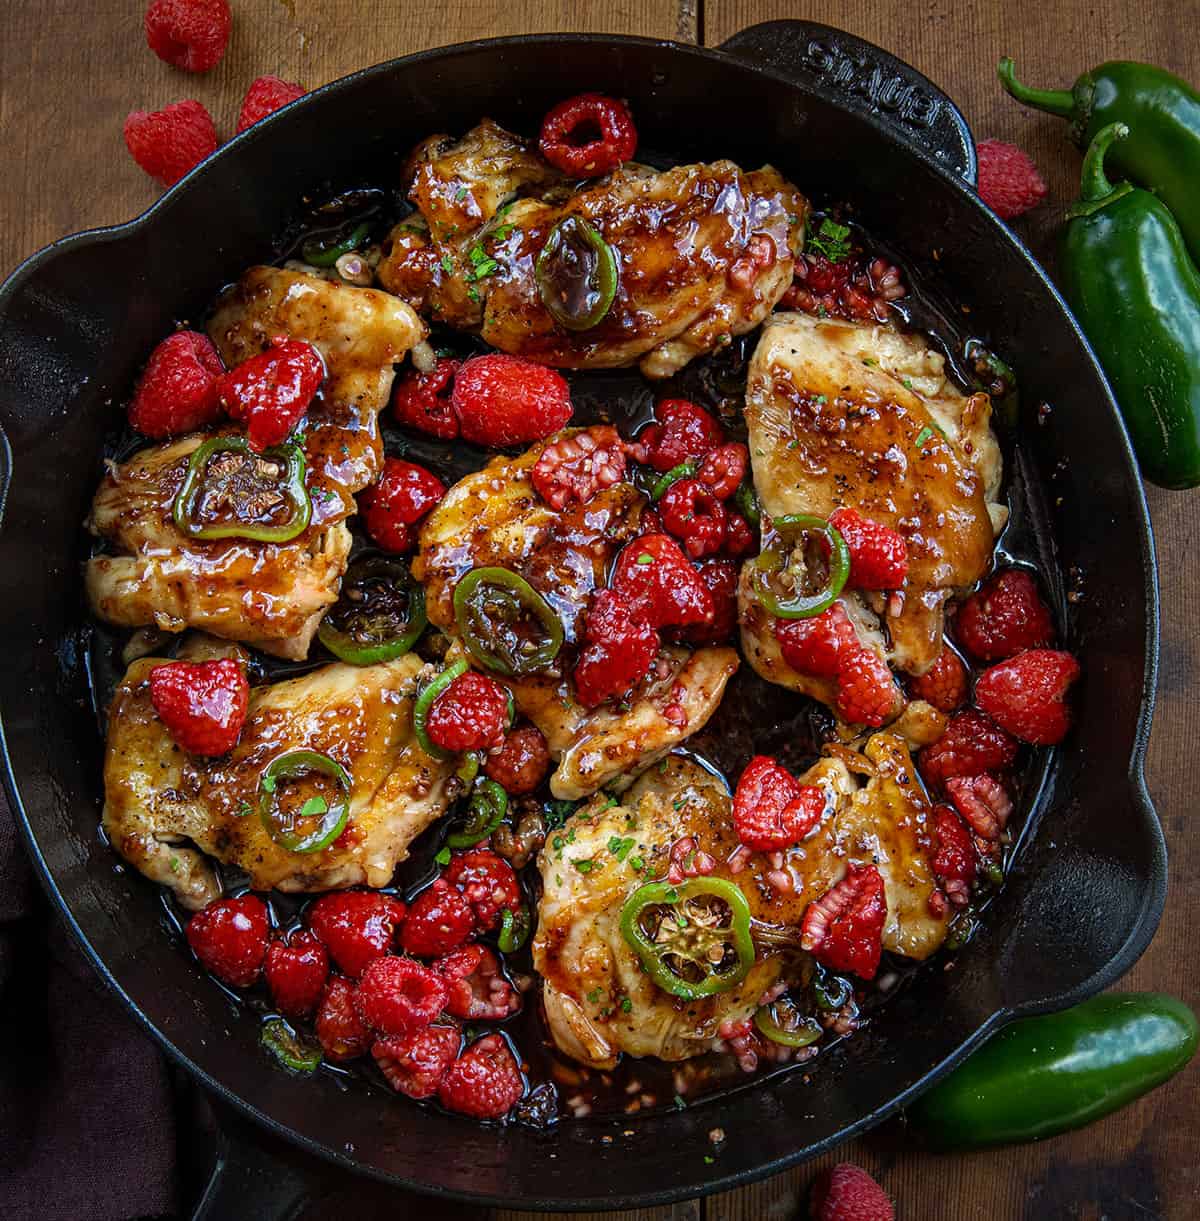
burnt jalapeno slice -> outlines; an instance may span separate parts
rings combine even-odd
[[[445,842],[452,849],[459,850],[473,847],[487,838],[499,827],[508,810],[508,793],[498,782],[486,778],[477,784],[469,802],[465,821],[449,833]]]
[[[817,1041],[823,1033],[823,1028],[817,1020],[802,1013],[787,997],[781,997],[773,1002],[760,1006],[753,1016],[754,1023],[759,1032],[772,1041],[781,1045],[794,1048],[806,1047]]]
[[[370,232],[370,223],[363,221],[347,233],[336,233],[322,237],[314,237],[306,241],[302,247],[301,254],[304,261],[312,266],[331,267],[335,265],[340,257],[357,249],[363,244]]]
[[[559,325],[570,331],[584,331],[598,325],[608,313],[614,300],[618,281],[618,268],[614,251],[593,226],[579,216],[571,215],[564,218],[553,227],[536,261],[535,278],[541,299],[546,309]]]
[[[347,822],[352,781],[346,769],[332,757],[313,750],[297,749],[278,756],[263,770],[259,782],[259,817],[272,840],[290,852],[311,853],[323,850],[341,834]],[[285,810],[280,799],[282,782],[299,779],[306,776],[323,776],[333,780],[337,794],[332,800],[318,793],[308,798],[297,806]],[[316,825],[306,831],[300,829],[316,820]]]
[[[526,675],[543,669],[554,661],[563,643],[564,633],[562,624],[551,606],[523,577],[503,567],[483,567],[471,570],[457,583],[453,598],[456,623],[466,648],[480,664],[493,671],[508,676]]]
[[[343,582],[338,602],[321,620],[317,637],[327,649],[343,662],[363,666],[389,661],[410,651],[427,625],[424,588],[412,577],[407,564],[391,557],[368,556],[351,563]]]
[[[850,567],[849,549],[838,530],[824,518],[800,513],[771,518],[771,539],[754,562],[753,587],[756,598],[771,615],[784,619],[800,619],[816,616],[832,605],[845,586]]]

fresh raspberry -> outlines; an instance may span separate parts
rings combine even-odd
[[[1035,578],[1022,569],[1010,569],[993,576],[980,589],[965,600],[958,610],[955,625],[956,637],[972,656],[983,661],[1005,660],[1024,650],[1047,647],[1054,643],[1055,633],[1049,610],[1041,598]]]
[[[894,1213],[891,1201],[884,1191],[866,1171],[849,1163],[843,1163],[835,1166],[818,1177],[811,1190],[809,1205],[812,1221],[894,1221]]]
[[[991,667],[980,676],[976,684],[976,700],[981,710],[1012,735],[1022,741],[1038,745],[1052,745],[1061,741],[1070,727],[1070,713],[1066,701],[1067,692],[1080,675],[1080,665],[1070,653],[1058,650],[1034,649]]]
[[[376,1041],[372,1048],[372,1055],[386,1080],[392,1088],[410,1098],[423,1099],[434,1096],[447,1071],[455,1061],[461,1048],[461,1033],[456,1026],[436,1024],[427,1026],[413,1034]]]
[[[677,542],[664,533],[643,534],[627,544],[619,556],[612,576],[611,589],[625,599],[635,616],[642,618],[652,627],[707,625],[713,622],[715,610],[711,593],[705,581],[683,553]]]
[[[135,111],[128,114],[123,131],[125,143],[132,157],[143,170],[166,187],[172,186],[217,149],[219,141],[211,115],[199,101],[188,99],[153,112]]]
[[[343,976],[332,975],[327,982],[315,1020],[315,1032],[327,1059],[336,1062],[347,1061],[365,1054],[372,1044],[373,1036],[358,1014],[354,1005],[355,985]]]
[[[437,957],[445,954],[466,942],[474,930],[474,916],[467,901],[458,889],[439,877],[410,904],[400,935],[400,944],[406,953],[420,957]]]
[[[592,178],[608,173],[633,157],[637,146],[637,133],[628,107],[618,99],[596,93],[585,93],[566,100],[553,107],[544,117],[539,136],[539,150],[544,159],[556,168],[574,178]]]
[[[517,1012],[521,1006],[520,995],[502,972],[498,958],[490,949],[477,945],[469,945],[453,951],[432,964],[446,982],[448,990],[447,1011],[454,1016],[471,1021],[491,1020],[500,1021]]]
[[[725,643],[731,638],[737,628],[737,594],[738,573],[736,565],[729,559],[710,557],[698,561],[694,568],[711,595],[714,609],[712,623],[700,623],[673,630],[671,636],[696,645],[709,645]]]
[[[202,965],[220,980],[234,987],[248,987],[258,979],[267,952],[269,932],[267,907],[257,896],[248,893],[238,897],[215,900],[191,917],[186,927],[186,937],[191,948]]]
[[[957,906],[965,906],[969,898],[969,888],[976,878],[978,859],[970,831],[954,809],[944,804],[938,804],[934,811],[935,851],[932,862],[934,873],[948,899]]]
[[[425,468],[398,458],[389,457],[385,461],[380,479],[360,496],[359,505],[367,532],[383,550],[396,554],[411,551],[415,545],[415,527],[444,497],[446,489],[442,481]]]
[[[1004,220],[1014,219],[1038,205],[1047,193],[1047,187],[1032,159],[1016,145],[988,138],[977,145],[978,169],[978,193],[982,201]]]
[[[305,95],[305,89],[298,84],[285,81],[275,75],[266,75],[257,78],[252,82],[244,98],[237,124],[236,132],[240,133],[275,111]]]
[[[160,59],[177,68],[196,73],[212,70],[224,55],[231,31],[232,17],[227,0],[153,0],[145,13],[144,28],[149,47]]]
[[[843,508],[832,513],[829,520],[842,536],[850,552],[851,564],[846,589],[888,590],[901,588],[906,580],[908,563],[906,542],[898,532],[861,515],[855,509]]]
[[[384,1036],[407,1035],[430,1024],[442,1010],[447,1000],[447,988],[440,975],[411,958],[389,955],[373,959],[364,970],[355,993],[354,1003],[360,1019],[369,1027]]]
[[[391,407],[394,419],[402,426],[446,440],[454,439],[460,434],[459,422],[452,407],[451,390],[454,377],[462,362],[456,359],[444,357],[438,358],[433,369],[427,373],[411,368],[395,382]]]
[[[294,1018],[304,1017],[313,1012],[321,997],[329,971],[329,956],[324,944],[309,930],[297,929],[285,940],[273,940],[268,948],[264,968],[264,974],[276,1008],[286,1016]]]
[[[745,555],[754,549],[755,545],[754,531],[745,518],[740,514],[727,512],[726,527],[723,549],[726,554],[735,558]]]
[[[548,444],[533,467],[531,478],[535,490],[553,509],[560,510],[573,503],[586,504],[597,492],[624,480],[626,472],[626,453],[624,444],[615,428],[607,424],[586,429]]]
[[[579,655],[573,674],[578,701],[586,708],[594,708],[609,699],[621,699],[646,675],[658,651],[660,643],[658,632],[633,609],[623,595],[610,589],[597,592],[585,620],[586,646]]]
[[[816,827],[826,812],[826,795],[820,787],[802,784],[771,757],[760,755],[751,759],[739,778],[733,802],[733,818],[739,840],[754,851],[777,851],[798,844]]]
[[[912,698],[924,700],[942,712],[950,713],[962,706],[967,696],[967,674],[963,662],[950,646],[944,644],[941,652],[931,668],[924,675],[909,677],[908,684]]]
[[[959,814],[968,823],[975,834],[984,840],[996,841],[1003,830],[1012,811],[1012,802],[998,777],[987,773],[977,775],[952,777],[946,781],[945,788]]]
[[[243,666],[232,658],[197,663],[177,661],[154,667],[150,674],[150,694],[153,707],[176,743],[192,755],[215,756],[225,754],[235,746],[246,718],[249,694],[249,685]]]
[[[745,476],[749,459],[747,447],[740,443],[727,443],[705,455],[697,469],[696,478],[703,484],[721,501],[726,501],[736,493]]]
[[[902,699],[886,663],[873,649],[864,646],[857,649],[843,651],[838,672],[835,706],[838,716],[847,723],[878,727],[896,715]]]
[[[488,755],[484,764],[485,775],[498,783],[512,796],[528,794],[537,789],[544,780],[550,765],[550,757],[546,740],[542,732],[530,724],[508,732],[499,751]]]
[[[524,1095],[525,1083],[518,1064],[505,1040],[498,1034],[490,1034],[476,1041],[450,1068],[440,1082],[438,1089],[439,1101],[448,1109],[480,1119],[500,1119]]]
[[[542,440],[563,428],[571,418],[572,410],[568,385],[557,371],[511,355],[490,353],[467,361],[457,370],[452,391],[452,407],[458,418],[463,439],[490,448],[512,447]]]
[[[836,602],[818,615],[805,619],[775,621],[774,634],[785,662],[793,669],[802,674],[814,677],[836,678],[839,672],[843,656],[857,651],[862,647],[841,602]]]
[[[130,426],[148,437],[159,438],[185,433],[215,423],[223,414],[217,394],[217,380],[225,371],[215,348],[207,336],[195,331],[179,331],[160,342],[152,352],[129,405],[128,415]]]
[[[659,501],[658,512],[666,530],[680,540],[685,551],[694,559],[715,554],[721,550],[725,537],[727,515],[723,504],[699,479],[678,479],[670,486]]]
[[[851,971],[866,980],[874,978],[880,962],[883,930],[887,912],[885,891],[882,878],[876,865],[860,866],[851,865],[844,878],[806,909],[801,925],[801,946],[822,964],[836,971]]]
[[[928,784],[935,788],[943,788],[948,779],[958,776],[970,776],[985,772],[1001,772],[1011,767],[1017,756],[1018,742],[978,710],[968,709],[952,716],[942,737],[921,751],[918,759],[920,772]]]
[[[515,912],[521,903],[521,891],[515,873],[509,863],[488,849],[476,848],[454,856],[442,876],[449,883],[459,888],[471,906],[479,929],[486,932],[499,923],[501,912],[506,908]]]
[[[313,903],[308,912],[309,927],[325,945],[336,963],[348,975],[357,979],[371,961],[387,953],[405,914],[405,904],[389,895],[370,891],[349,891],[323,895]]]
[[[246,360],[224,375],[218,383],[218,392],[230,415],[246,424],[247,438],[252,449],[258,451],[283,442],[306,411],[325,377],[325,368],[319,352],[310,342],[277,336],[269,349]]]
[[[456,677],[434,701],[427,716],[426,731],[431,741],[445,751],[458,752],[486,749],[501,742],[508,715],[508,697],[505,688],[493,679],[472,670]]]
[[[639,458],[657,470],[664,473],[691,459],[699,459],[724,443],[724,434],[721,426],[711,414],[688,400],[671,399],[659,402],[655,411],[657,422],[644,429],[637,439]]]

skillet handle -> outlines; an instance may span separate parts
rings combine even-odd
[[[800,20],[780,20],[761,23],[740,31],[720,46],[721,50],[774,71],[875,118],[906,143],[926,153],[974,186],[978,174],[974,142],[965,118],[949,97],[917,70],[868,41],[820,23]]]

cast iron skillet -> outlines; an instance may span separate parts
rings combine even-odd
[[[554,1209],[648,1205],[730,1187],[784,1168],[881,1121],[1013,1016],[1065,1006],[1113,983],[1147,946],[1165,902],[1165,848],[1141,775],[1157,666],[1156,570],[1147,512],[1126,436],[1099,368],[1061,300],[1023,246],[973,195],[974,149],[962,115],[925,78],[873,46],[821,26],[781,21],[742,32],[718,52],[621,36],[545,36],[474,43],[395,60],[330,85],[238,138],[133,223],[64,239],[29,260],[0,291],[0,423],[8,437],[1,465],[7,496],[0,539],[6,636],[0,694],[9,798],[46,888],[98,971],[169,1054],[237,1111],[308,1151],[354,1170],[441,1196]],[[82,521],[98,478],[102,436],[145,353],[181,317],[199,318],[216,288],[259,259],[302,195],[324,181],[389,180],[398,154],[430,131],[464,131],[485,114],[528,132],[550,104],[585,87],[631,98],[643,141],[682,160],[728,156],[749,167],[769,159],[804,189],[856,200],[863,222],[970,308],[974,327],[1013,363],[1026,397],[1017,462],[1052,509],[1033,496],[1018,525],[1033,541],[1045,571],[1070,573],[1081,597],[1068,602],[1056,591],[1085,674],[1076,729],[1039,786],[1014,869],[983,930],[948,971],[926,970],[861,1033],[821,1060],[807,1085],[792,1073],[680,1111],[630,1122],[564,1122],[548,1136],[520,1126],[489,1127],[339,1087],[328,1075],[298,1081],[273,1068],[256,1044],[257,1027],[170,940],[154,888],[120,864],[99,838],[101,749],[86,697],[81,594]],[[283,1215],[302,1188],[263,1169],[240,1139],[210,1186],[203,1215]],[[707,1132],[719,1124],[728,1137],[710,1166]],[[1042,398],[1054,407],[1044,423],[1033,408]]]

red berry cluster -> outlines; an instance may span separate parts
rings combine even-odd
[[[805,250],[795,262],[793,280],[780,302],[779,308],[852,321],[888,321],[890,314],[890,303],[904,296],[907,291],[899,268],[881,258],[874,258],[857,249],[833,260],[818,250]]]

